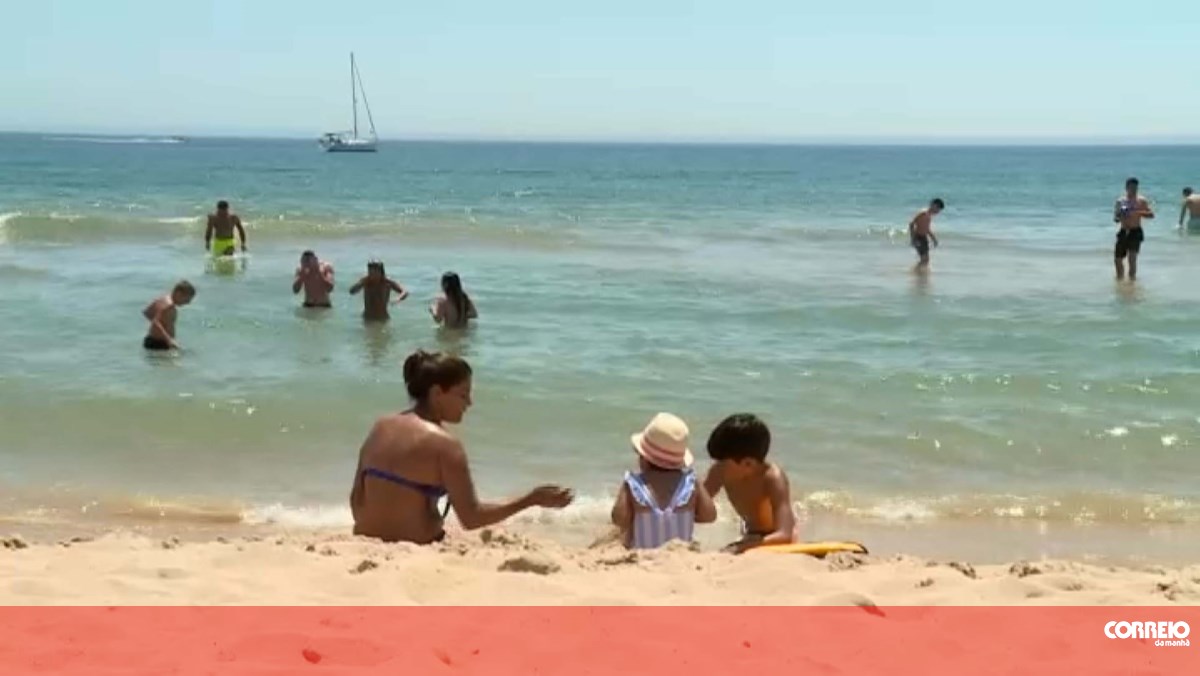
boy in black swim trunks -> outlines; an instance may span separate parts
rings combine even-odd
[[[1128,259],[1130,281],[1136,280],[1137,271],[1137,259],[1144,236],[1142,228],[1142,219],[1155,219],[1155,215],[1147,199],[1139,194],[1139,180],[1131,177],[1125,183],[1126,192],[1114,204],[1113,222],[1119,224],[1114,249],[1114,260],[1117,280],[1125,279],[1124,261]]]
[[[152,301],[143,311],[143,315],[150,323],[148,332],[143,341],[144,350],[163,351],[181,348],[175,339],[175,324],[177,316],[177,308],[189,304],[194,298],[196,290],[190,282],[184,280],[177,283],[171,292]]]
[[[939,245],[938,240],[932,229],[933,217],[945,209],[945,202],[940,198],[934,198],[927,208],[920,210],[909,223],[909,232],[911,245],[915,248],[919,256],[919,262],[916,269],[922,270],[927,268],[929,264],[929,244],[931,239],[935,247]]]
[[[792,504],[788,476],[779,466],[766,460],[770,445],[770,432],[764,422],[753,414],[743,413],[729,416],[715,427],[706,443],[709,456],[715,461],[705,477],[704,486],[714,500],[724,490],[743,523],[743,537],[725,548],[727,552],[740,553],[758,546],[788,544],[798,541],[798,529]]]

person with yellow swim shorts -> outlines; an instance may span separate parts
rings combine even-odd
[[[244,228],[239,216],[229,211],[228,201],[222,200],[217,203],[217,212],[208,215],[205,237],[205,249],[217,257],[230,256],[236,253],[235,231],[240,238],[241,246],[241,251],[246,252],[246,236]]]

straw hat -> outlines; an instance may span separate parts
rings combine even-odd
[[[653,418],[642,432],[631,436],[631,442],[636,452],[643,458],[655,466],[665,469],[675,470],[690,467],[693,462],[693,456],[688,447],[689,439],[689,429],[683,420],[669,413],[659,413]]]

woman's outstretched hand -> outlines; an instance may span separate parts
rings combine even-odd
[[[531,505],[545,508],[560,509],[565,507],[572,503],[575,495],[571,489],[553,485],[544,485],[537,487],[530,492],[529,498]]]

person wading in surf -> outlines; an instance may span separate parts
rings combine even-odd
[[[1137,271],[1137,260],[1144,237],[1142,226],[1142,219],[1153,219],[1155,215],[1147,199],[1139,194],[1139,182],[1137,178],[1129,178],[1125,183],[1126,193],[1118,198],[1114,206],[1113,222],[1119,224],[1114,251],[1114,260],[1117,280],[1123,280],[1125,276],[1124,260],[1128,260],[1130,281],[1136,280]]]
[[[205,238],[205,248],[216,256],[232,256],[236,252],[234,234],[235,229],[240,238],[241,246],[241,251],[246,252],[246,236],[241,219],[237,214],[230,212],[228,201],[222,200],[217,203],[217,211],[208,216]]]

